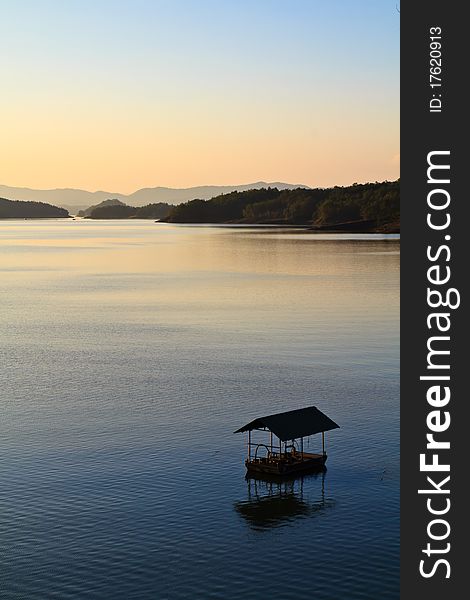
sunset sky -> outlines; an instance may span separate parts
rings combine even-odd
[[[128,193],[147,186],[187,187],[210,184],[239,184],[263,180],[326,186],[397,178],[399,174],[399,14],[394,0],[287,0],[0,0],[0,111],[1,117],[0,184],[38,188],[72,187]]]

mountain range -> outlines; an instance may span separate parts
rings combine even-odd
[[[216,196],[235,191],[243,191],[271,187],[276,187],[280,190],[302,188],[308,189],[308,186],[300,184],[291,184],[280,182],[261,182],[229,186],[219,186],[213,185],[182,188],[157,187],[140,189],[130,194],[102,191],[91,192],[85,190],[69,188],[44,190],[0,185],[0,196],[16,200],[46,202],[66,209],[72,214],[111,198],[121,200],[127,205],[136,207],[154,203],[164,202],[170,204],[177,204],[195,199],[207,200]]]

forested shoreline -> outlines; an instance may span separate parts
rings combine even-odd
[[[235,192],[218,196],[210,200],[194,200],[172,207],[166,221],[173,223],[227,223],[300,225],[322,230],[336,229],[343,230],[353,229],[399,231],[400,208],[399,180],[392,182],[381,182],[360,184],[344,187],[284,190],[273,188]]]
[[[300,226],[320,231],[378,232],[391,233],[400,231],[400,180],[350,185],[345,187],[279,189],[274,187],[237,191],[219,195],[209,200],[195,199],[175,206],[165,202],[153,203],[139,207],[129,206],[116,199],[109,199],[78,213],[81,217],[93,219],[152,219],[170,223],[203,224],[246,224]],[[65,218],[70,216],[68,210],[40,202],[16,201],[0,198],[0,218]]]
[[[43,202],[10,200],[4,198],[0,198],[0,219],[12,219],[57,218],[68,218],[70,215],[66,209],[51,205]]]

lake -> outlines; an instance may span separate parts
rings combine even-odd
[[[396,600],[399,595],[399,239],[395,236],[315,234],[275,228],[181,226],[139,221],[46,220],[42,221],[0,221],[0,331],[2,418],[0,422],[0,594],[3,600],[95,599],[346,600]],[[311,405],[317,406],[342,427],[326,434],[328,457],[327,472],[279,484],[245,479],[246,438],[232,432],[256,417]],[[311,437],[307,450],[321,447],[320,435]]]

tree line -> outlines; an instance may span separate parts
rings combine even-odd
[[[327,228],[349,223],[367,223],[371,228],[394,224],[399,227],[400,207],[399,180],[351,185],[344,187],[284,190],[273,188],[266,188],[225,194],[206,200],[197,199],[172,207],[166,221],[178,223],[273,223],[297,225],[309,225],[321,228]]]
[[[140,207],[134,207],[121,203],[111,204],[95,206],[86,218],[97,219],[126,219],[130,218],[149,219],[162,219],[169,216],[171,206],[166,203],[155,203]]]
[[[0,198],[0,219],[15,218],[19,218],[23,219],[28,218],[66,218],[70,216],[66,209],[60,208],[46,203],[33,201],[19,201]]]

